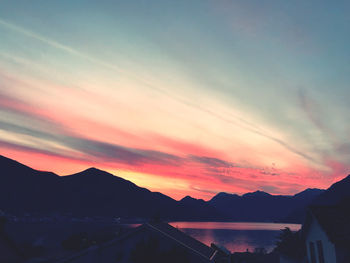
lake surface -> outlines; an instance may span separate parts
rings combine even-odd
[[[274,247],[275,242],[280,230],[288,226],[293,231],[298,231],[302,225],[294,224],[264,223],[230,222],[170,222],[171,225],[178,228],[189,235],[201,241],[209,246],[213,243],[222,245],[232,252],[242,252],[247,250],[252,251],[258,247],[264,247],[267,251],[271,251]],[[67,252],[62,250],[61,242],[74,233],[84,232],[89,233],[110,232],[114,232],[120,228],[121,224],[113,222],[75,222],[68,220],[69,221],[41,222],[8,222],[6,229],[10,236],[19,244],[28,243],[38,245],[44,245],[48,254],[61,254]],[[124,227],[136,227],[141,224],[125,224]]]
[[[281,229],[288,227],[293,231],[297,231],[301,228],[300,224],[265,223],[253,222],[170,222],[171,225],[178,228],[187,234],[199,240],[209,246],[213,243],[222,245],[232,252],[242,252],[247,250],[252,251],[256,248],[264,247],[269,253],[275,246],[276,239],[279,234]]]

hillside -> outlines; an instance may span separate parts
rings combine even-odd
[[[211,219],[218,214],[216,213],[207,214],[189,204],[184,204],[158,192],[152,192],[147,189],[139,187],[131,182],[95,168],[90,168],[79,173],[66,176],[59,176],[53,173],[37,171],[5,157],[0,156],[0,167],[2,171],[0,178],[0,209],[12,213],[68,213],[76,215],[93,215],[127,217],[138,217],[147,218],[157,216],[161,216],[165,218],[177,219],[204,218]]]

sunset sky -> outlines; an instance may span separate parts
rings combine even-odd
[[[177,199],[189,195],[207,200],[218,192],[241,193],[261,190],[274,194],[294,194],[309,187],[327,188],[332,183],[345,177],[350,171],[350,7],[349,1],[274,1],[194,0],[94,1],[0,0],[0,154],[17,160],[36,169],[52,171],[60,175],[72,174],[92,166],[105,170],[154,191],[158,191]]]

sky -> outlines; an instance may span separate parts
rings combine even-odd
[[[260,190],[275,194],[294,194],[307,188],[326,188],[347,175],[350,170],[350,86],[350,5],[348,1],[294,1],[200,0],[94,1],[0,0],[0,154],[19,161],[36,169],[52,171],[60,175],[72,174],[93,166],[112,173],[154,191],[159,191],[178,200],[187,195],[207,200],[220,192],[240,194]]]

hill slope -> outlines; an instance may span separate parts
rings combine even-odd
[[[348,205],[350,210],[350,174],[347,177],[337,182],[332,185],[326,190],[322,191],[321,193],[311,200],[311,202],[297,208],[293,211],[286,217],[282,220],[288,222],[299,222],[297,223],[303,222],[305,217],[308,205],[333,205],[341,203],[345,206]]]
[[[349,175],[343,179],[342,180],[335,183],[329,187],[326,191],[316,198],[313,204],[320,204],[331,205],[336,204],[345,199],[350,197],[350,175]]]
[[[6,211],[13,213],[69,213],[77,215],[96,215],[130,217],[140,217],[144,218],[156,216],[176,220],[197,220],[201,219],[206,220],[212,220],[218,217],[219,213],[208,205],[197,207],[192,204],[184,202],[179,202],[167,196],[157,192],[152,192],[144,188],[139,187],[131,182],[95,168],[91,168],[76,174],[65,176],[59,176],[53,173],[38,171],[0,155],[0,167],[1,171],[0,180],[0,209]]]

